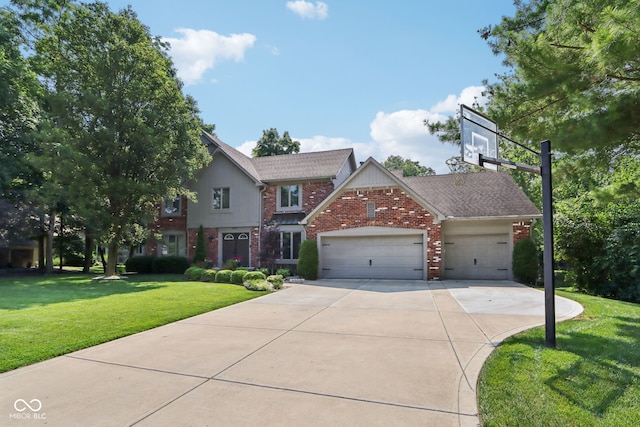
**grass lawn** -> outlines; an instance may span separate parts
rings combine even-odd
[[[545,348],[544,326],[511,337],[498,347],[486,362],[480,375],[478,387],[478,404],[483,426],[640,426],[640,305],[616,301],[569,292],[557,293],[579,302],[585,307],[584,313],[575,319],[557,324],[557,350]]]
[[[183,275],[134,275],[122,280],[92,280],[93,275],[75,274],[56,274],[49,276],[0,278],[0,372],[2,372],[91,346],[263,295],[262,292],[249,291],[237,285],[186,281]]]

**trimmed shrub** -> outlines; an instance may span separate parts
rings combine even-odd
[[[514,247],[512,259],[512,268],[515,280],[527,285],[535,285],[537,281],[540,267],[537,247],[533,240],[529,238],[525,238],[518,241]]]
[[[318,277],[318,250],[316,241],[312,240],[306,240],[302,242],[299,250],[297,271],[299,275],[308,280],[316,280]]]
[[[233,272],[231,276],[231,283],[239,285],[242,285],[244,276],[249,273],[247,270],[239,269],[234,271]]]
[[[256,291],[270,291],[274,288],[272,288],[272,284],[268,281],[264,279],[254,279],[243,282],[246,289]]]
[[[243,280],[244,282],[254,280],[266,280],[266,276],[263,272],[259,271],[252,271],[254,272],[249,272],[244,276]]]
[[[144,274],[149,274],[153,272],[153,262],[156,257],[152,256],[135,256],[127,259],[125,263],[125,268],[126,272],[134,272]]]
[[[184,275],[190,280],[200,280],[201,275],[204,273],[205,269],[200,267],[195,266],[191,266],[185,271]]]
[[[189,262],[186,257],[176,256],[162,256],[160,257],[155,257],[152,262],[152,272],[158,274],[183,274],[186,269],[189,268]]]
[[[276,275],[284,276],[282,277],[285,278],[291,276],[291,270],[287,268],[281,268],[276,270]]]
[[[229,270],[221,269],[215,276],[215,282],[218,283],[232,283],[231,279],[233,271]]]
[[[282,275],[272,275],[267,277],[267,281],[271,283],[273,287],[273,289],[277,290],[282,288],[284,283],[284,279]]]
[[[201,275],[200,276],[199,280],[205,282],[215,282],[218,271],[216,270],[203,270]]]
[[[239,261],[236,259],[229,259],[225,261],[221,267],[221,270],[235,270],[237,269],[239,265]]]
[[[265,277],[271,274],[269,269],[267,268],[260,268],[255,271],[257,271],[262,273],[266,276]]]

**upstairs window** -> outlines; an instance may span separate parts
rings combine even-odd
[[[279,187],[279,202],[278,206],[282,209],[291,209],[300,208],[300,185],[284,185]]]
[[[230,188],[213,188],[212,209],[217,210],[229,209],[230,205]]]
[[[181,208],[181,196],[177,196],[172,199],[165,199],[162,206],[162,215],[165,216],[177,215],[180,214]]]

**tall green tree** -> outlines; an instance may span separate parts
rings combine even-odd
[[[404,159],[403,157],[396,155],[391,155],[384,161],[383,166],[390,170],[402,170],[404,176],[408,177],[413,176],[420,176],[435,175],[435,172],[432,168],[421,165],[418,161],[413,161],[409,159]]]
[[[50,179],[62,188],[79,215],[99,231],[108,248],[108,259],[105,276],[115,275],[118,247],[126,243],[128,232],[138,225],[152,219],[155,203],[166,197],[189,193],[183,184],[210,159],[200,140],[201,125],[195,101],[181,92],[182,85],[167,54],[167,47],[140,22],[131,7],[114,14],[104,2],[65,5],[64,18],[51,22],[35,45],[35,57],[42,79],[47,85],[46,102],[48,119],[41,124],[38,134],[44,148],[38,160],[49,166]]]
[[[34,148],[33,141],[28,136],[36,127],[39,114],[39,106],[37,100],[39,84],[36,76],[22,52],[25,41],[19,16],[13,11],[0,8],[0,191],[0,240],[6,241],[18,238],[30,237],[38,234],[37,227],[38,208],[28,196],[29,191],[38,179],[37,173],[27,160],[27,156]]]
[[[480,35],[486,39],[496,55],[502,55],[510,70],[487,88],[491,98],[486,113],[520,139],[538,141],[550,138],[555,149],[570,153],[580,153],[592,150],[615,152],[623,151],[637,153],[640,149],[640,42],[640,0],[593,0],[578,2],[571,0],[532,0],[516,2],[517,9],[514,17],[503,17],[501,24],[480,30]]]
[[[263,131],[263,135],[252,151],[253,157],[264,157],[285,154],[299,153],[300,149],[300,145],[299,141],[293,141],[286,130],[281,138],[276,128],[271,128],[271,129]]]

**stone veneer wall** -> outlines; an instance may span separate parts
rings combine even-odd
[[[356,190],[344,192],[325,209],[317,215],[311,223],[306,226],[306,238],[316,240],[318,234],[330,231],[349,229],[368,226],[397,228],[418,230],[427,233],[426,265],[428,266],[428,278],[432,280],[441,278],[441,224],[435,224],[433,215],[399,188],[388,188],[386,189]],[[367,219],[367,205],[370,201],[375,203],[376,218],[372,219]]]

